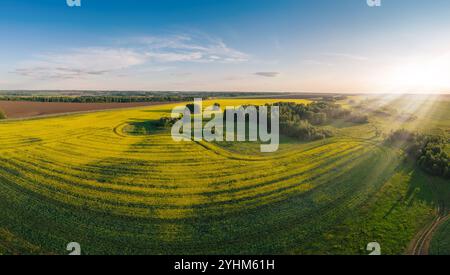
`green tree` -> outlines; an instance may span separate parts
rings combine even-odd
[[[416,160],[417,164],[425,171],[432,175],[441,176],[445,178],[449,178],[449,172],[450,161],[445,149],[447,145],[447,141],[444,137],[440,136],[427,135],[411,132],[407,130],[401,129],[391,133],[386,142],[390,144],[402,147],[408,155],[410,157]]]

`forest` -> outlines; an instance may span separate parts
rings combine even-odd
[[[280,107],[280,133],[284,135],[306,141],[318,140],[334,136],[332,131],[319,126],[325,126],[339,119],[341,119],[347,122],[362,124],[368,122],[368,116],[356,114],[349,110],[343,108],[339,105],[332,102],[327,102],[321,101],[308,104],[284,103],[282,102],[273,104]]]
[[[448,142],[444,137],[440,136],[421,134],[402,129],[400,129],[391,133],[386,140],[386,143],[391,145],[398,146],[404,149],[408,157],[414,159],[419,167],[431,175],[438,176],[445,178],[450,178],[449,167],[450,166],[449,157],[445,150]]]

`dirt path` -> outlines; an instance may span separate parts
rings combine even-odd
[[[450,218],[450,209],[448,206],[448,202],[439,198],[436,190],[432,188],[432,191],[437,199],[436,203],[438,204],[436,211],[437,214],[435,218],[419,232],[417,234],[411,242],[406,252],[407,255],[429,255],[430,247],[434,234],[441,225]],[[431,177],[427,176],[428,180],[427,183],[432,187],[432,182]]]
[[[438,213],[437,217],[433,220],[431,224],[428,225],[421,231],[418,234],[413,240],[410,246],[407,251],[407,255],[429,255],[430,245],[434,234],[441,224],[450,219],[450,215],[444,211],[440,211],[438,208]]]

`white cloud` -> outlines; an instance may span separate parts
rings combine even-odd
[[[33,60],[23,62],[12,72],[22,76],[40,79],[69,79],[103,75],[128,69],[141,65],[146,65],[146,67],[156,67],[161,66],[161,63],[192,62],[201,63],[236,63],[243,62],[248,60],[248,55],[229,47],[219,39],[203,38],[177,35],[179,36],[161,37],[143,37],[128,40],[126,44],[119,47],[90,47],[67,50],[59,53],[49,53],[37,55]]]
[[[174,35],[175,36],[159,37],[153,37],[155,36],[137,38],[130,41],[140,45],[153,60],[159,62],[184,62],[188,61],[193,62],[210,62],[237,63],[246,61],[250,58],[248,55],[239,51],[229,47],[221,40],[203,36],[203,37],[196,36]]]
[[[97,48],[82,48],[70,50],[64,53],[52,54],[44,54],[36,56],[36,59],[22,63],[14,72],[20,75],[43,79],[54,78],[76,78],[97,75],[102,75],[114,71],[125,69],[145,63],[148,58],[143,54],[131,49]]]
[[[325,53],[321,55],[323,55],[329,57],[344,59],[355,61],[368,61],[369,59],[368,57],[359,55],[344,53]]]

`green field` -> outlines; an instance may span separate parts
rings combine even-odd
[[[450,104],[447,98],[417,106],[417,121],[399,123],[371,115],[369,124],[359,125],[340,123],[331,126],[337,133],[335,137],[313,142],[301,142],[282,137],[279,152],[268,154],[258,153],[259,145],[250,143],[173,142],[168,129],[141,134],[130,131],[130,125],[151,121],[169,115],[175,104],[26,120],[0,122],[0,254],[67,254],[66,245],[70,242],[80,242],[83,254],[369,254],[365,249],[368,242],[380,242],[383,254],[403,254],[418,231],[434,218],[437,204],[450,199],[448,182],[427,175],[405,159],[401,150],[383,145],[383,136],[397,126],[448,135],[450,127]],[[222,105],[261,104],[281,101],[274,99],[247,99],[243,100],[217,99],[208,103],[218,102]],[[440,235],[448,235],[448,226],[440,231]],[[284,100],[301,102],[305,100]]]
[[[450,255],[450,220],[448,220],[443,224],[442,224],[436,233],[431,244],[431,249],[430,253],[434,255]]]

